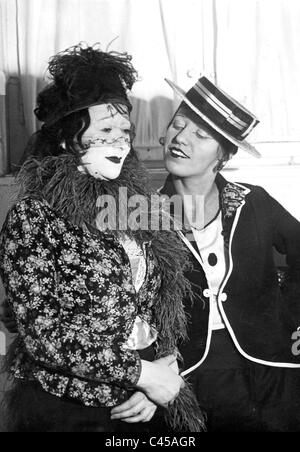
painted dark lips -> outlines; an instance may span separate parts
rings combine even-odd
[[[182,151],[183,150],[178,147],[173,146],[169,147],[169,150],[171,157],[176,158],[178,158],[189,159],[190,157]]]
[[[107,157],[105,158],[112,162],[116,164],[120,164],[120,163],[122,159],[122,157],[112,156],[111,157]]]

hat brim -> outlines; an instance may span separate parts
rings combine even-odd
[[[225,132],[212,121],[195,106],[193,104],[186,96],[184,91],[178,86],[173,82],[166,78],[165,80],[182,100],[203,120],[211,127],[231,142],[248,153],[257,158],[262,158],[261,154],[257,150],[257,149],[245,140],[241,141],[232,136]]]

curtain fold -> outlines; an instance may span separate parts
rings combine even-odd
[[[92,44],[100,41],[103,51],[112,42],[110,50],[125,51],[133,55],[133,64],[141,75],[132,92],[133,116],[137,131],[136,146],[145,149],[159,147],[158,139],[163,134],[168,121],[178,102],[168,85],[163,81],[165,77],[172,79],[185,89],[191,87],[201,73],[205,74],[256,113],[261,122],[253,134],[254,141],[300,141],[298,110],[300,91],[300,59],[298,55],[300,46],[300,1],[294,0],[189,0],[99,0],[0,0],[0,58],[0,70],[4,71],[7,77],[20,77],[22,90],[19,96],[19,117],[13,120],[22,122],[22,110],[25,118],[26,134],[30,135],[39,127],[33,114],[37,93],[46,82],[45,73],[49,57],[60,51],[81,41]]]
[[[299,120],[296,113],[300,100],[300,60],[299,56],[300,40],[300,3],[296,0],[291,0],[287,2],[283,0],[242,1],[238,0],[215,0],[216,6],[216,26],[218,30],[218,38],[216,44],[216,69],[218,76],[218,80],[225,91],[227,90],[247,105],[249,109],[255,111],[261,123],[251,135],[254,140],[260,142],[271,141],[300,141],[300,131]]]
[[[0,70],[0,176],[5,175],[9,170],[9,157],[7,143],[6,115],[6,80],[4,72]]]

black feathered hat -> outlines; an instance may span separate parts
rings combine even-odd
[[[131,88],[137,78],[137,74],[131,62],[131,56],[126,53],[110,52],[104,52],[99,49],[99,44],[92,47],[79,44],[56,55],[50,59],[48,68],[51,82],[39,94],[37,100],[37,107],[34,112],[39,120],[50,126],[62,118],[74,112],[96,105],[104,103],[123,104],[127,106],[130,112],[132,107],[126,94]]]

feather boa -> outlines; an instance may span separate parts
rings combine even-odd
[[[116,201],[118,215],[129,215],[130,209],[122,214],[122,206],[118,206],[119,194],[119,189],[126,187],[128,194],[128,199],[135,195],[143,195],[149,202],[152,194],[145,169],[138,160],[133,149],[125,161],[120,177],[113,181],[97,180],[87,174],[79,172],[77,168],[78,164],[77,158],[69,154],[65,154],[55,157],[47,157],[42,160],[30,158],[24,164],[18,176],[18,181],[20,189],[19,197],[30,196],[41,197],[47,201],[53,209],[75,224],[81,226],[86,222],[95,227],[95,219],[99,211],[96,200],[102,195],[112,195]],[[182,242],[174,231],[154,230],[131,230],[129,225],[125,233],[140,243],[151,241],[153,251],[162,275],[162,284],[160,296],[155,307],[158,323],[160,350],[158,357],[166,356],[176,350],[178,342],[186,339],[186,317],[183,304],[184,297],[188,295],[192,297],[191,287],[188,281],[184,276],[184,272],[190,265],[188,252]],[[203,418],[195,397],[187,383],[173,404],[169,406],[166,415],[169,424],[174,430],[193,431],[203,431]],[[159,207],[158,212],[161,225],[164,214],[163,210]],[[149,225],[151,218],[151,209],[148,209]],[[123,232],[117,230],[112,232],[117,236]]]

